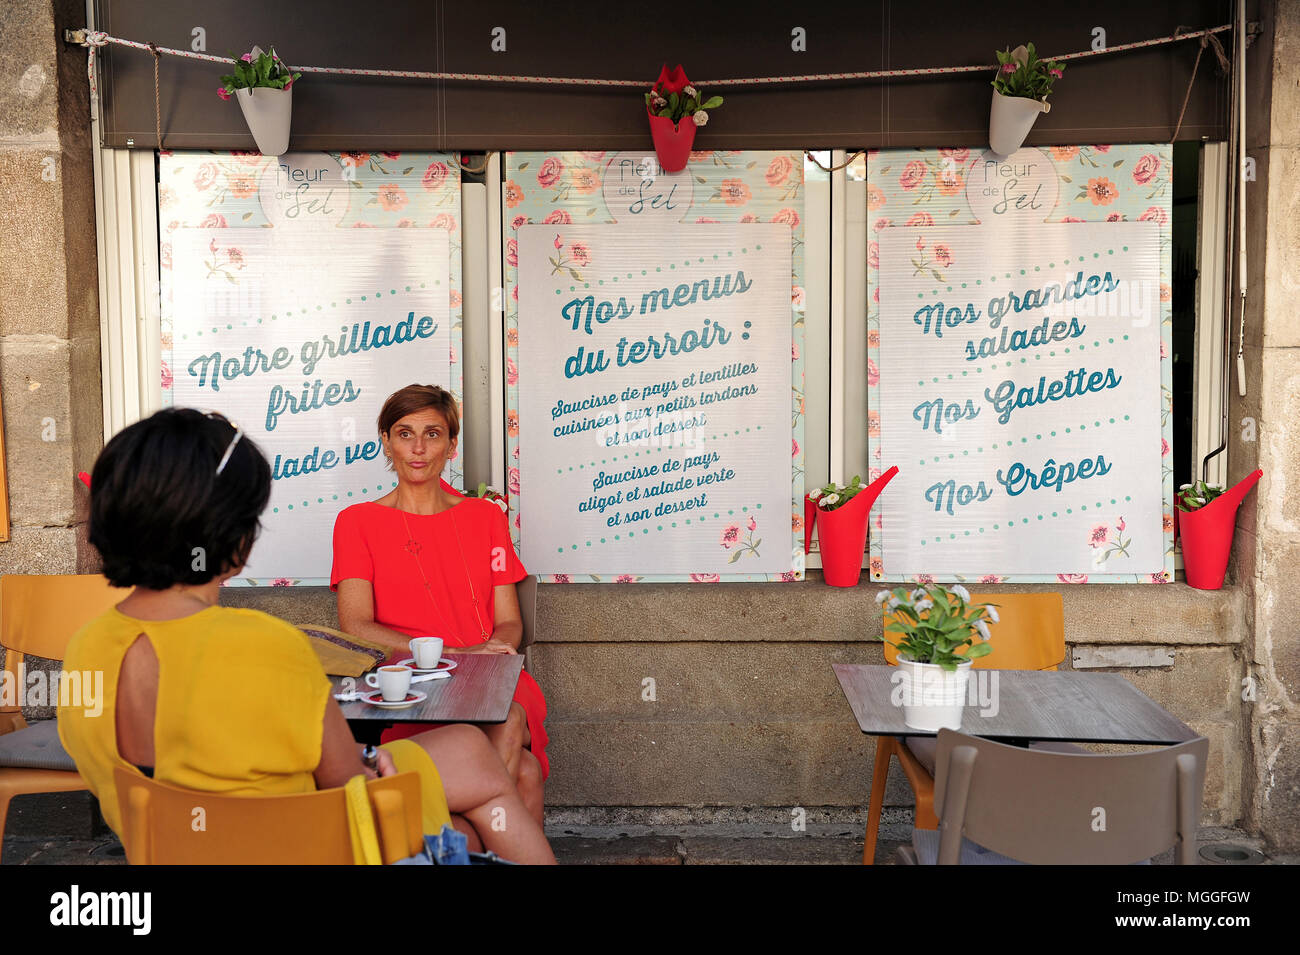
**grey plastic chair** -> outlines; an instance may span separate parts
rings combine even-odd
[[[1202,736],[1179,745],[1137,754],[1063,754],[1016,747],[941,729],[938,735],[934,806],[941,823],[937,838],[937,864],[1015,864],[1130,864],[1147,860],[1175,845],[1177,864],[1196,864],[1196,843],[1209,741]],[[899,849],[899,862],[916,864],[936,855],[933,844],[914,838],[914,846]]]
[[[536,631],[536,612],[538,581],[536,576],[530,575],[516,583],[516,592],[520,608],[523,627],[523,631],[519,648],[520,653],[534,642]]]

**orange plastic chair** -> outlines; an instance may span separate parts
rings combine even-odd
[[[6,685],[16,691],[21,685],[20,668],[27,654],[61,661],[70,638],[84,625],[126,597],[130,590],[113,588],[102,575],[0,575],[0,646],[5,649],[3,677]],[[0,697],[0,851],[9,804],[13,796],[38,793],[76,791],[88,788],[57,739],[55,722],[51,720],[29,727],[21,713],[18,694],[9,702]]]
[[[1061,593],[1001,594],[971,594],[972,602],[996,604],[1000,623],[989,625],[994,652],[972,661],[972,668],[1010,670],[1055,670],[1065,657],[1063,600]],[[903,737],[877,737],[863,858],[864,865],[873,865],[891,755],[896,756],[915,795],[914,829],[937,829],[939,821],[934,811],[934,778],[927,769],[908,748]],[[898,650],[887,641],[884,645],[885,661],[896,666]],[[883,613],[884,626],[892,622],[892,613]],[[898,635],[885,631],[886,640]]]
[[[144,777],[119,766],[113,773],[124,827],[122,835],[128,861],[134,865],[353,865],[354,853],[347,818],[345,793],[343,787],[294,795],[236,796],[185,789]],[[409,772],[368,781],[367,786],[384,864],[390,864],[424,849],[420,774]]]

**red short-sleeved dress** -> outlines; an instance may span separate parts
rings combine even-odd
[[[360,578],[372,583],[376,623],[408,635],[442,637],[448,646],[461,647],[485,643],[480,626],[491,636],[494,630],[493,587],[517,582],[528,575],[513,547],[505,514],[491,501],[465,497],[448,510],[432,515],[412,514],[371,502],[358,503],[338,513],[334,529],[331,589],[336,590],[341,579]],[[536,681],[524,670],[513,698],[525,709],[531,738],[529,748],[540,763],[544,779],[550,773],[546,754],[545,699]],[[413,735],[430,727],[418,724],[401,724],[384,733],[384,740]],[[395,651],[388,662],[410,655],[404,651]],[[478,601],[477,612],[471,597],[471,588]],[[443,488],[456,494],[444,481]]]

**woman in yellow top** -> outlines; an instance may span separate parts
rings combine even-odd
[[[77,708],[60,708],[59,735],[115,832],[123,830],[112,774],[122,766],[184,788],[228,794],[286,794],[340,786],[366,769],[339,707],[331,700],[329,682],[304,633],[260,611],[218,607],[220,584],[241,570],[253,546],[270,492],[270,468],[259,450],[225,419],[184,408],[163,411],[120,432],[106,446],[93,469],[90,538],[103,559],[104,573],[115,586],[136,588],[118,605],[84,627],[69,643],[64,666],[105,672],[103,713],[94,718]],[[381,749],[378,773],[419,770],[426,795],[437,792],[440,776],[448,810],[467,819],[488,849],[517,862],[554,864],[554,856],[491,743],[479,729],[460,724],[431,731]],[[436,798],[426,798],[426,820],[439,809]],[[502,809],[509,826],[492,825]]]

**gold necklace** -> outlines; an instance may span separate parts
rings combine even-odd
[[[408,540],[404,548],[415,558],[420,572],[426,594],[435,610],[446,624],[448,619],[432,596],[431,585],[425,572],[420,554],[422,547],[412,534],[406,512],[399,510],[403,517],[404,525],[408,535]],[[481,636],[485,642],[490,638],[482,622],[477,595],[467,565],[455,517],[449,514],[455,534],[473,605]],[[448,626],[448,634],[453,633],[453,628]]]

